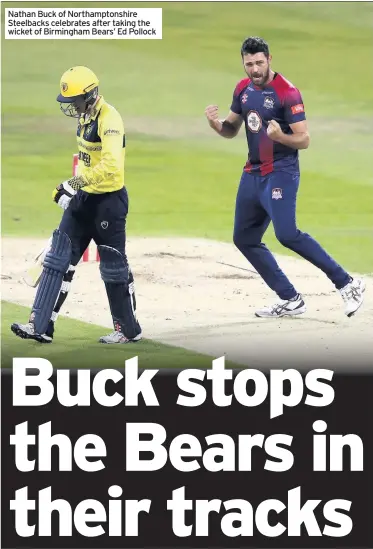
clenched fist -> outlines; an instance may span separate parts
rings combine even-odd
[[[281,128],[277,121],[273,120],[270,120],[267,129],[267,134],[270,139],[274,141],[278,141],[279,142],[283,133]]]
[[[210,126],[216,129],[220,129],[221,123],[219,120],[218,107],[217,105],[209,105],[205,110],[205,114]]]

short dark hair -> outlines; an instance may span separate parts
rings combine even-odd
[[[264,54],[268,60],[269,54],[269,47],[267,42],[263,39],[259,37],[248,37],[243,43],[241,49],[241,56],[249,54],[264,53]]]

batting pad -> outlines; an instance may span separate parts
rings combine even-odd
[[[134,283],[132,273],[130,272],[126,258],[117,250],[108,246],[100,245],[98,249],[100,256],[100,271],[102,279],[105,283],[106,290],[114,326],[116,330],[120,327],[121,332],[129,339],[136,337],[142,331],[136,318],[136,302],[134,292]]]
[[[116,249],[109,246],[101,245],[97,247],[100,257],[100,273],[103,281],[111,283],[128,283],[128,277],[129,275],[127,262],[122,254]]]
[[[64,275],[67,271],[70,264],[72,252],[72,245],[69,237],[64,233],[59,230],[55,230],[53,234],[51,248],[47,253],[44,260],[44,267],[32,310],[30,319],[34,324],[35,332],[39,334],[44,334],[47,328],[57,299],[59,295]]]

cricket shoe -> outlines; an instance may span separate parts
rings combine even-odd
[[[256,312],[255,315],[262,318],[278,318],[284,316],[294,316],[302,314],[306,311],[306,306],[301,295],[299,293],[296,297],[290,300],[278,300],[274,305],[270,306],[264,307]]]
[[[363,303],[364,298],[365,284],[363,280],[359,279],[352,279],[345,287],[339,290],[343,300],[345,304],[345,314],[349,317],[353,316],[361,306]]]
[[[142,333],[140,333],[136,336],[133,338],[128,338],[120,331],[116,330],[109,334],[110,335],[100,337],[99,341],[100,343],[109,344],[121,344],[134,343],[140,341],[142,338]]]
[[[24,339],[31,339],[39,342],[40,343],[52,343],[53,338],[46,334],[39,334],[35,331],[34,324],[31,322],[25,324],[13,323],[11,326],[11,331],[18,336]]]

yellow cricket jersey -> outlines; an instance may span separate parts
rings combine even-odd
[[[97,194],[115,191],[121,189],[124,185],[125,136],[122,118],[116,109],[107,103],[106,103],[102,95],[87,121],[84,116],[79,119],[77,130],[77,141],[79,153],[78,175],[84,180],[85,185],[83,189],[85,192]]]

